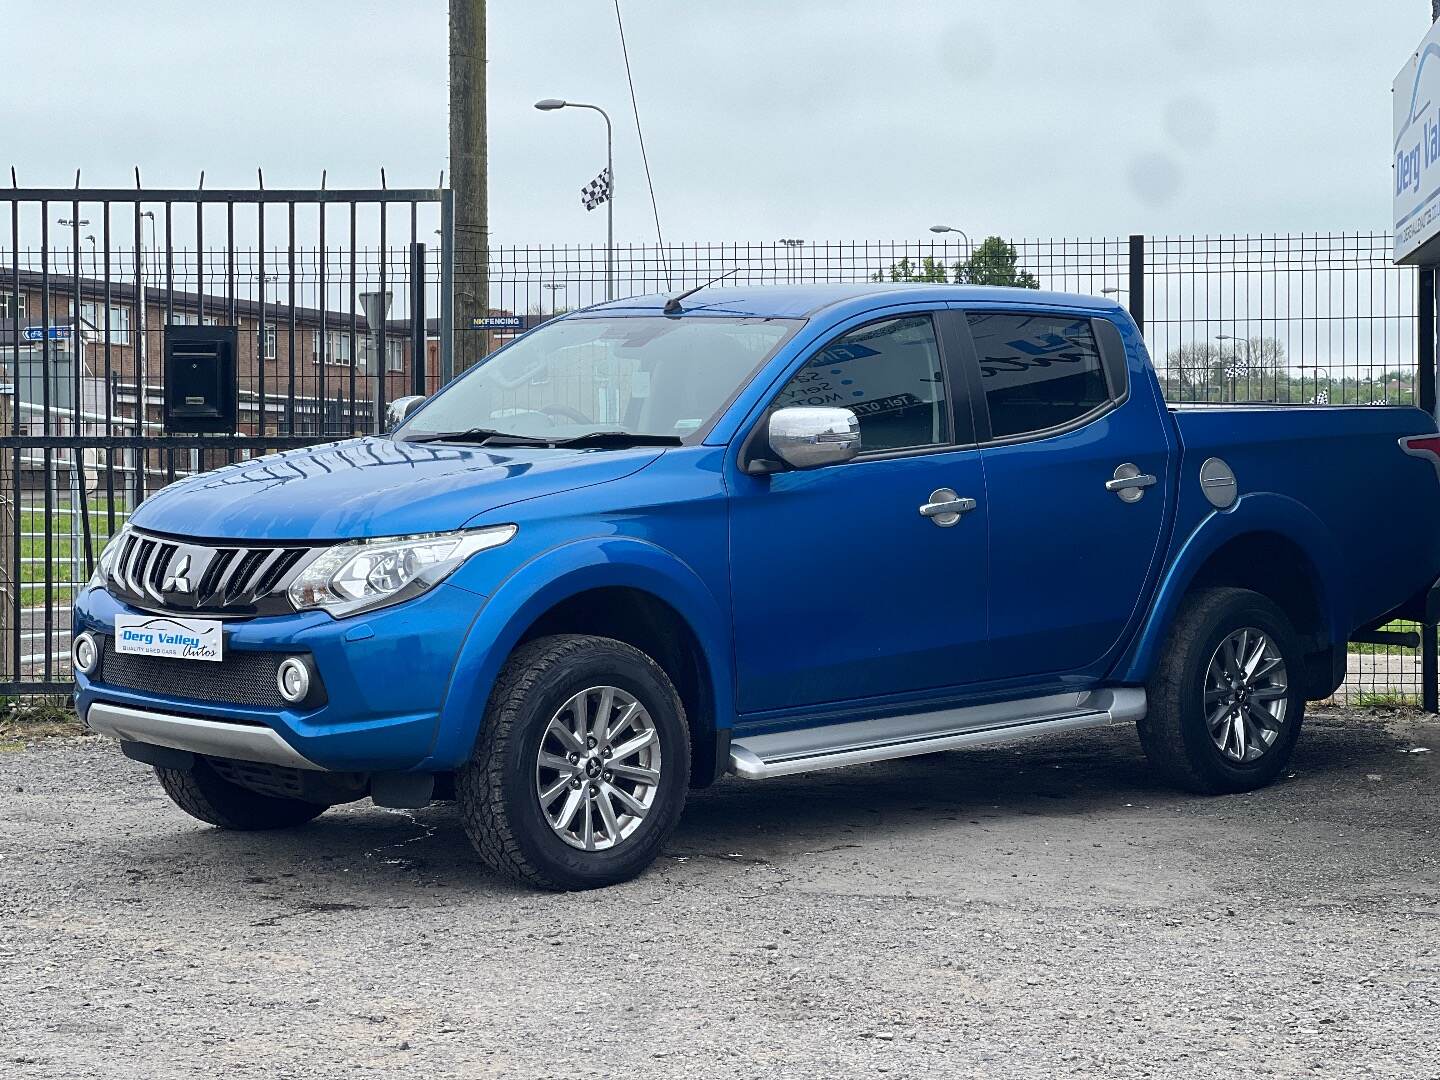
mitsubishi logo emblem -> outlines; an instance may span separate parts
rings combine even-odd
[[[188,554],[181,556],[174,568],[174,572],[163,579],[162,591],[166,593],[191,594],[193,587],[187,576],[190,566],[190,558]]]

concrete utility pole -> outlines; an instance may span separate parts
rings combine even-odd
[[[454,283],[456,344],[467,343],[468,347],[456,347],[456,371],[462,370],[486,355],[488,332],[471,329],[489,315],[488,246],[488,167],[486,105],[486,35],[485,0],[449,0],[450,119],[449,126],[451,185],[455,195]]]

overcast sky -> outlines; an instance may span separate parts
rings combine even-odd
[[[912,239],[940,220],[981,235],[1042,236],[1385,229],[1390,209],[1390,84],[1428,26],[1429,0],[1196,0],[1182,4],[1137,0],[723,0],[622,0],[637,91],[667,240]],[[259,165],[269,186],[317,186],[324,168],[331,187],[377,185],[382,164],[392,186],[432,186],[446,166],[447,32],[444,0],[254,0],[242,5],[146,0],[119,3],[0,0],[5,49],[0,96],[8,121],[3,153],[27,186],[71,184],[130,186],[137,163],[148,185],[192,185],[204,168],[207,187],[252,186]],[[491,231],[501,244],[603,241],[604,214],[583,211],[577,192],[604,164],[603,124],[593,112],[536,113],[532,101],[551,95],[604,104],[616,119],[617,234],[636,242],[654,237],[611,0],[491,0],[489,23]]]

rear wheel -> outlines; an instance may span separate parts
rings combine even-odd
[[[690,747],[683,707],[667,675],[651,658],[623,642],[599,637],[560,635],[534,640],[515,652],[498,679],[471,760],[456,773],[456,798],[462,821],[477,851],[493,868],[545,889],[583,889],[613,884],[640,874],[653,860],[678,821],[688,785]]]
[[[180,770],[156,767],[155,772],[162,787],[176,805],[193,817],[220,828],[243,831],[251,831],[288,828],[309,822],[329,808],[326,804],[263,795],[225,780],[202,758],[197,757],[192,769]]]
[[[1234,587],[1200,590],[1183,603],[1155,675],[1148,687],[1148,712],[1138,726],[1142,744],[1153,766],[1175,784],[1201,794],[1250,791],[1271,782],[1288,764],[1303,721],[1304,699],[1297,684],[1302,659],[1295,633],[1283,611],[1258,593]]]

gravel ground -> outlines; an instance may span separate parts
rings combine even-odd
[[[756,784],[731,780],[695,796],[664,858],[638,882],[586,895],[541,895],[506,884],[474,861],[451,806],[404,814],[357,803],[288,834],[227,834],[199,826],[170,805],[148,773],[99,740],[54,740],[0,754],[0,1075],[8,1078],[648,1076],[1227,1076],[1440,1077],[1440,725],[1411,716],[1380,715],[1316,710],[1286,780],[1253,796],[1201,799],[1164,791],[1149,777],[1132,730],[1119,729]]]

